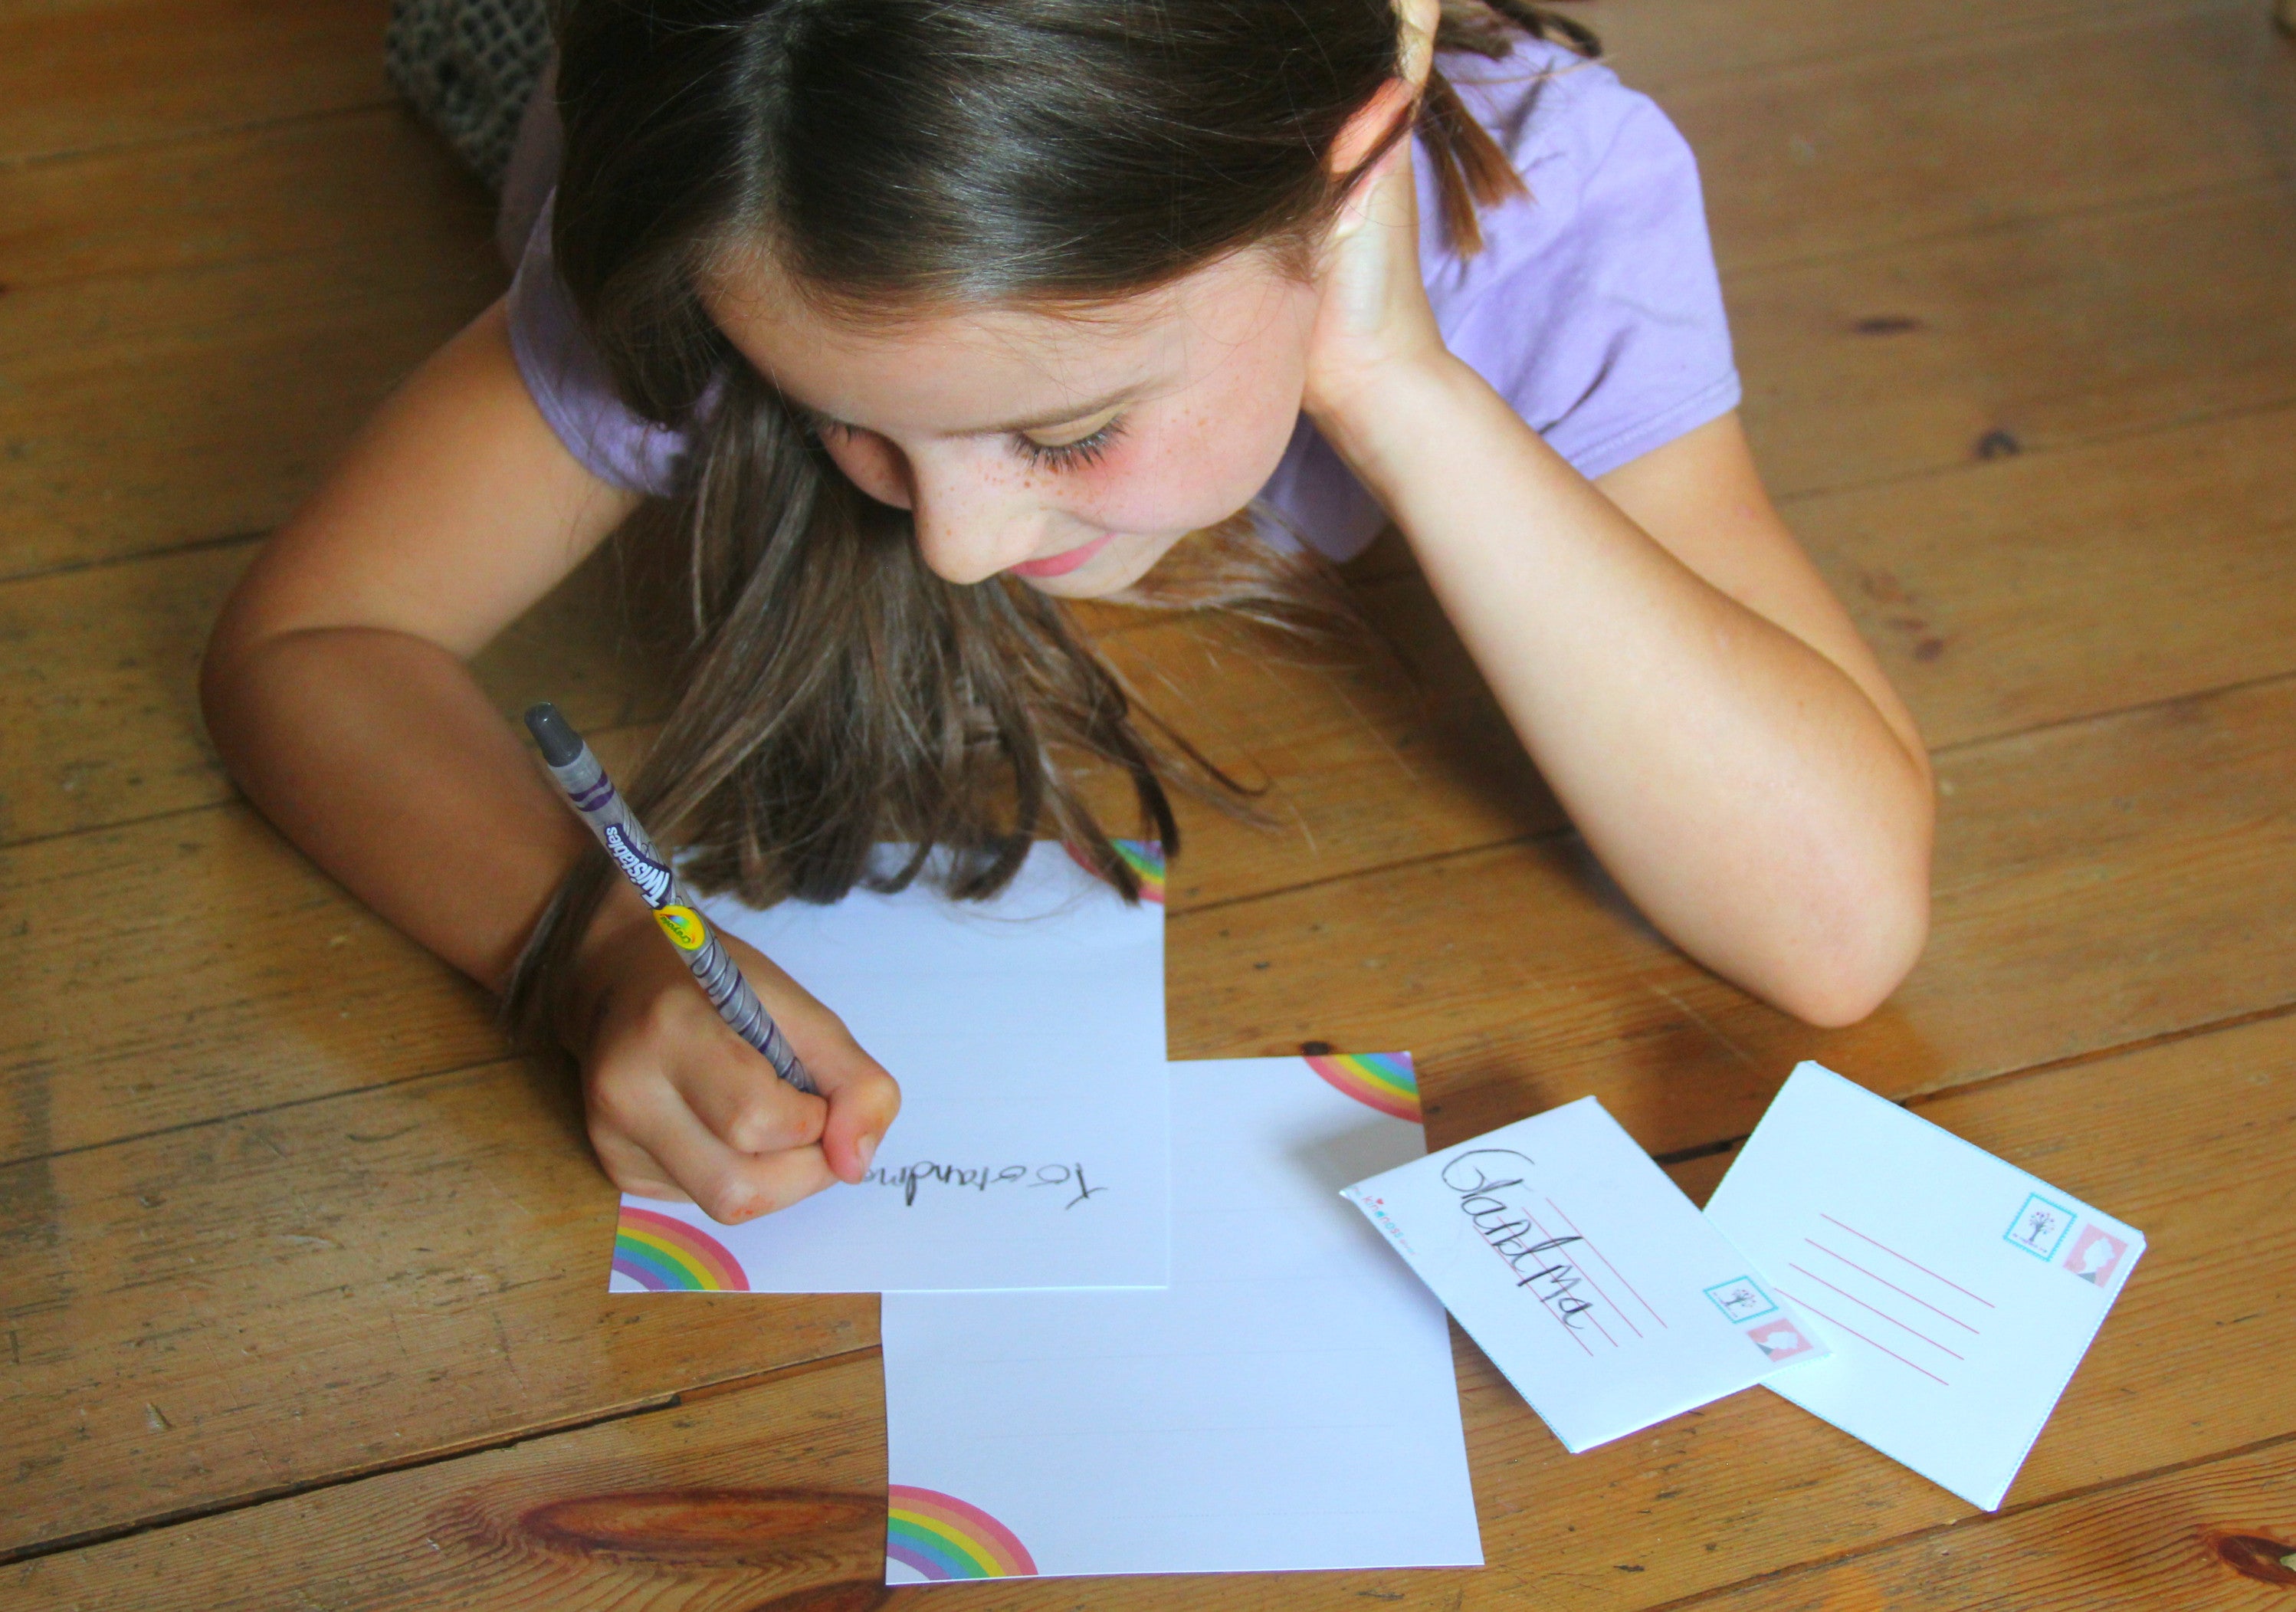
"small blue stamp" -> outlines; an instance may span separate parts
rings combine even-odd
[[[2004,1240],[2046,1262],[2052,1260],[2075,1218],[2071,1211],[2037,1194],[2030,1194],[2004,1235]]]
[[[1735,1325],[1776,1312],[1777,1305],[1757,1283],[1743,1276],[1702,1289],[1729,1321]]]

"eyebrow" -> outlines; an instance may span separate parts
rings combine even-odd
[[[985,425],[958,434],[966,435],[1019,434],[1076,422],[1114,408],[1133,396],[1134,388],[1127,387],[1078,407],[1027,419]],[[804,403],[784,391],[781,394],[786,406],[808,426],[854,429],[849,424]]]
[[[1021,433],[1082,420],[1115,407],[1131,396],[1134,389],[1127,387],[1082,406],[1050,415],[985,427],[979,434],[997,433]]]

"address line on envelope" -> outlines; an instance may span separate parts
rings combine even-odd
[[[1910,1320],[1884,1295],[1893,1295],[1978,1338],[1983,1336],[1980,1328],[1943,1306],[1951,1300],[1940,1292],[1936,1304],[1813,1237],[1804,1236],[1801,1242],[1825,1257],[1832,1278],[1797,1262],[1788,1261],[1788,1268],[1914,1340],[1959,1364],[1967,1364],[1966,1356],[1922,1328],[1937,1329],[1937,1323],[1915,1313]],[[1935,1371],[1838,1315],[1780,1287],[1782,1295],[1869,1347],[1944,1387],[1951,1388],[1942,1361]],[[1998,1308],[1994,1303],[1833,1214],[1820,1211],[1820,1218],[1936,1284],[1990,1310]],[[1866,1279],[1867,1296],[1853,1290],[1857,1277]],[[1827,1302],[1836,1312],[1845,1307],[1831,1298]],[[1916,1344],[1902,1343],[1901,1347],[1913,1350]]]

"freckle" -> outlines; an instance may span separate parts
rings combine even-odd
[[[1933,662],[1941,656],[1946,647],[1945,640],[1932,637],[1924,638],[1915,645],[1912,653],[1916,661],[1923,662]]]

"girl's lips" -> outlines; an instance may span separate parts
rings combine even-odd
[[[1066,574],[1084,565],[1111,540],[1114,534],[1109,533],[1078,547],[1046,558],[1014,564],[1005,568],[1009,572],[1027,578],[1049,578]]]

